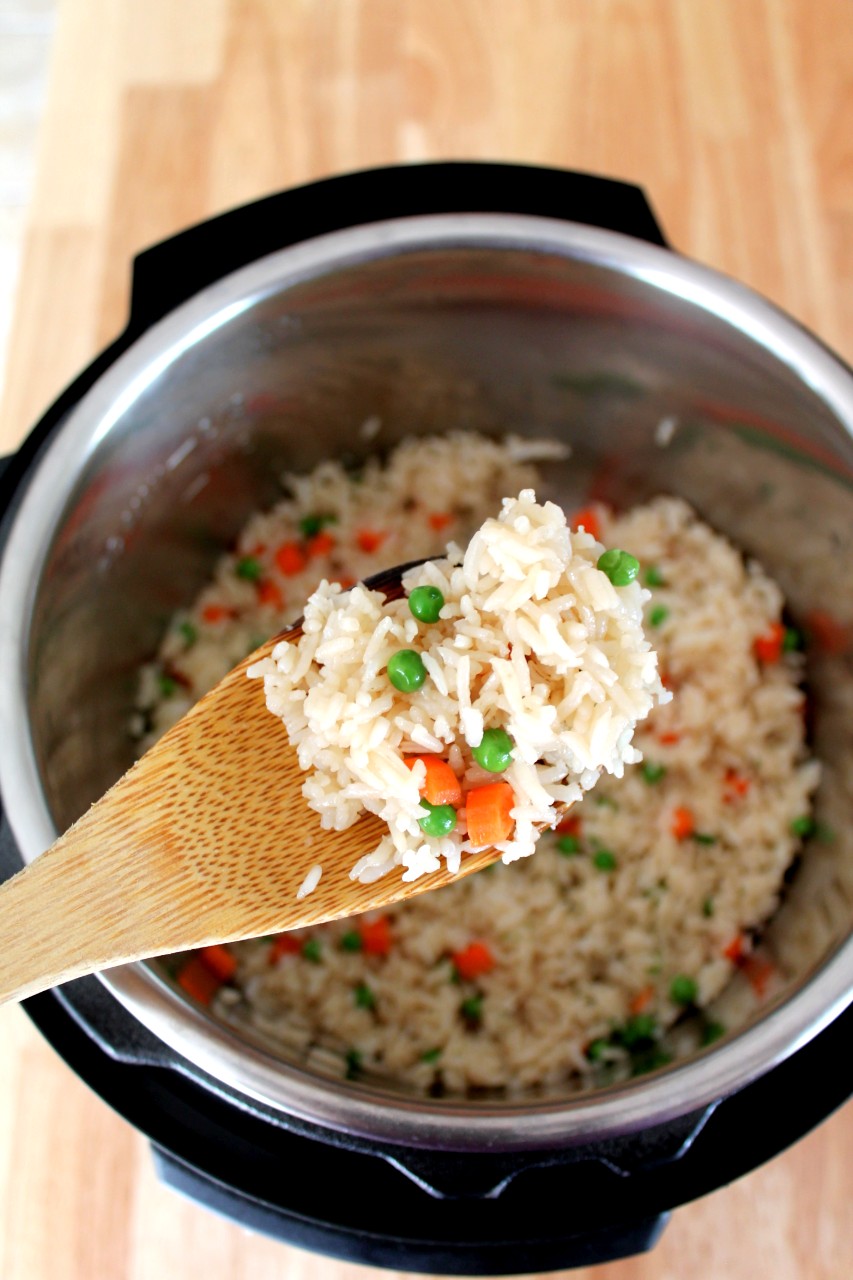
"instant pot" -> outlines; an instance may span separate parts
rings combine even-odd
[[[764,939],[785,982],[777,997],[759,1006],[738,977],[719,1001],[730,1034],[663,1069],[609,1089],[534,1096],[422,1099],[378,1081],[335,1079],[291,1052],[239,1033],[187,999],[155,961],[81,979],[27,1001],[27,1013],[74,1071],[149,1139],[163,1180],[243,1224],[333,1256],[407,1270],[464,1274],[530,1272],[604,1261],[650,1248],[674,1207],[744,1174],[794,1141],[849,1096],[853,1037],[853,858],[849,819],[853,796],[853,376],[817,339],[750,291],[672,252],[638,188],[585,175],[515,165],[431,164],[348,175],[283,193],[215,218],[136,258],[128,329],[65,391],[6,465],[0,484],[5,548],[0,576],[0,777],[4,809],[0,848],[4,876],[37,855],[132,763],[128,730],[138,666],[152,655],[171,612],[191,600],[250,513],[277,500],[282,471],[309,469],[326,456],[360,460],[378,446],[359,427],[380,420],[379,446],[447,428],[556,437],[572,445],[571,462],[547,467],[548,495],[579,506],[589,496],[622,506],[660,492],[678,492],[781,582],[794,622],[806,632],[811,741],[823,764],[816,829]]]

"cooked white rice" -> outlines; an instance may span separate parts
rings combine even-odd
[[[306,604],[301,637],[277,644],[272,656],[249,667],[248,676],[263,679],[268,709],[283,721],[307,777],[302,793],[328,829],[346,829],[367,809],[388,825],[388,835],[353,867],[352,877],[369,882],[401,866],[408,882],[445,864],[455,874],[465,853],[483,846],[466,822],[465,799],[471,790],[497,781],[472,755],[490,729],[508,732],[513,744],[510,764],[498,774],[512,792],[512,831],[495,843],[505,864],[532,854],[542,828],[553,827],[562,809],[578,802],[604,770],[618,777],[641,756],[631,745],[635,724],[672,696],[660,685],[656,657],[643,632],[643,604],[651,595],[635,580],[617,587],[597,564],[604,549],[587,531],[569,531],[564,513],[555,503],[538,504],[533,490],[523,490],[518,498],[505,498],[499,515],[487,519],[462,553],[459,548],[404,575],[404,597],[387,601],[381,591],[322,583]],[[406,766],[420,752],[448,761],[463,792],[455,829],[445,836],[426,836],[422,826],[425,765]],[[427,675],[415,692],[398,692],[386,669],[398,651],[419,655]],[[409,595],[421,586],[437,589],[443,602],[436,622],[420,623],[409,610]]]
[[[638,726],[634,740],[645,759],[619,779],[603,776],[591,796],[572,809],[570,830],[543,837],[537,855],[519,865],[496,867],[388,911],[381,918],[337,923],[283,938],[236,945],[237,973],[213,1000],[215,1012],[322,1071],[364,1071],[425,1091],[565,1089],[648,1069],[697,1040],[661,1039],[685,1008],[672,994],[689,989],[701,1033],[717,1034],[714,999],[737,973],[751,980],[757,999],[770,997],[786,976],[754,940],[778,904],[818,774],[805,749],[800,653],[784,651],[774,663],[759,660],[755,642],[781,621],[782,597],[774,583],[680,501],[665,497],[618,516],[596,509],[600,540],[634,553],[654,583],[643,611],[673,700]],[[176,620],[143,684],[141,710],[155,735],[172,720],[171,700],[188,704],[256,639],[282,628],[324,576],[367,576],[389,565],[437,553],[449,535],[459,542],[497,508],[501,494],[537,484],[536,473],[490,441],[460,437],[410,444],[355,483],[331,463],[298,482],[298,492],[273,513],[254,517],[196,605]],[[299,519],[320,510],[337,516],[335,548],[278,583],[289,595],[283,611],[258,604],[256,588],[234,576],[239,557],[299,536]],[[374,554],[363,552],[354,537],[362,522],[389,535]],[[477,943],[492,960],[473,977],[460,976]],[[234,613],[214,623],[204,621],[203,608],[226,602]],[[674,816],[689,809],[693,834],[674,834]],[[431,530],[424,511],[450,515],[453,522]],[[188,620],[197,633],[191,645],[178,628]]]
[[[301,899],[314,891],[321,879],[323,870],[322,864],[314,864],[309,870],[296,894],[297,898]]]

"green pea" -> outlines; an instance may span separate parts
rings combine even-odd
[[[425,1051],[421,1056],[421,1062],[428,1064],[435,1064],[440,1058],[443,1051],[441,1047],[437,1047]]]
[[[302,518],[299,522],[300,531],[303,537],[307,539],[316,536],[322,529],[325,525],[337,523],[337,517],[332,514],[312,514]]]
[[[302,947],[302,956],[307,960],[316,964],[320,964],[322,953],[322,947],[320,941],[312,938],[305,941]]]
[[[637,1048],[643,1047],[656,1040],[658,1032],[657,1020],[652,1013],[633,1015],[615,1035],[618,1042],[631,1051]]]
[[[560,853],[568,857],[577,854],[580,850],[580,841],[576,836],[570,835],[566,835],[559,838],[557,842],[557,848]]]
[[[423,799],[420,805],[428,811],[424,818],[419,819],[419,825],[426,835],[433,837],[440,837],[450,834],[455,828],[457,824],[457,811],[450,805],[433,805]]]
[[[604,552],[598,559],[597,566],[610,580],[616,586],[626,586],[636,579],[639,571],[639,562],[635,557],[620,549],[613,548]]]
[[[601,1037],[592,1041],[586,1048],[586,1056],[589,1061],[594,1062],[600,1061],[609,1046],[608,1039]]]
[[[346,1069],[346,1078],[351,1080],[357,1078],[361,1071],[363,1060],[363,1055],[357,1048],[350,1048],[346,1053],[345,1057]]]
[[[645,572],[645,581],[647,586],[652,587],[661,587],[665,585],[665,578],[659,566],[655,565],[649,565]]]
[[[178,630],[187,647],[191,647],[196,642],[198,635],[196,627],[190,621],[183,621],[179,626]]]
[[[724,1024],[718,1021],[711,1020],[705,1025],[701,1040],[702,1047],[712,1044],[726,1034],[726,1028]]]
[[[604,872],[610,872],[616,869],[617,864],[617,860],[615,856],[611,851],[604,849],[600,849],[593,855],[593,862],[596,868]]]
[[[718,841],[718,837],[710,833],[698,832],[694,832],[693,837],[694,841],[702,845],[710,846],[716,844]]]
[[[793,652],[803,649],[803,637],[801,632],[794,628],[787,627],[784,633],[782,645],[783,652]]]
[[[667,771],[665,766],[657,762],[649,761],[645,761],[642,766],[642,771],[644,779],[649,785],[654,785],[661,781],[665,775]]]
[[[362,938],[360,933],[356,930],[349,930],[343,934],[340,940],[341,949],[348,952],[359,952],[362,948]]]
[[[376,1007],[376,998],[374,993],[370,987],[365,983],[360,983],[355,987],[353,995],[356,1007],[372,1010]]]
[[[704,899],[702,905],[702,913],[705,918],[712,918],[715,912],[715,903],[713,897],[709,896]]]
[[[483,996],[480,993],[464,1000],[460,1006],[460,1011],[466,1022],[477,1024],[481,1021],[482,1015]]]
[[[257,581],[260,577],[262,573],[262,566],[259,560],[255,557],[251,556],[246,556],[237,561],[235,568],[236,575],[243,580],[252,581]]]
[[[670,987],[670,996],[674,1003],[685,1005],[693,1003],[698,993],[698,985],[694,978],[687,975],[681,974],[673,978]]]
[[[669,615],[669,609],[665,606],[660,604],[653,607],[649,614],[649,623],[650,627],[655,628],[659,627],[666,619]]]
[[[444,606],[445,600],[443,594],[437,587],[430,585],[415,587],[409,595],[408,603],[411,614],[419,621],[430,624],[438,621],[441,608]]]
[[[815,823],[813,818],[809,815],[803,815],[793,820],[790,825],[791,832],[798,837],[805,838],[813,834],[815,830]]]
[[[507,769],[512,761],[512,753],[515,743],[511,736],[503,729],[496,728],[485,730],[480,745],[472,750],[473,759],[484,769],[490,772],[499,773]]]
[[[177,682],[170,676],[163,674],[158,677],[158,687],[161,695],[165,698],[169,698],[175,693],[177,686]]]
[[[398,651],[392,655],[387,664],[387,674],[393,686],[400,691],[406,693],[416,692],[424,683],[427,675],[426,668],[421,657],[416,651],[408,649]]]

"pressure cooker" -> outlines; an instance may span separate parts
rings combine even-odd
[[[603,1261],[651,1248],[673,1208],[745,1173],[802,1135],[849,1096],[853,984],[853,795],[853,376],[844,364],[807,331],[750,290],[672,251],[640,189],[598,177],[521,165],[444,163],[389,168],[328,179],[221,214],[144,252],[135,260],[127,329],[58,398],[5,467],[0,482],[3,552],[0,574],[0,784],[3,804],[0,869],[5,877],[33,859],[133,762],[128,728],[138,667],[153,654],[170,614],[191,601],[250,513],[276,501],[282,472],[308,470],[328,456],[357,462],[372,450],[357,426],[379,416],[385,445],[442,428],[553,437],[572,446],[562,496],[577,505],[590,496],[622,506],[662,492],[678,493],[779,580],[794,619],[832,608],[833,642],[807,646],[811,744],[823,767],[816,812],[832,839],[809,842],[766,935],[786,982],[776,997],[756,1008],[733,995],[730,1034],[654,1073],[604,1089],[512,1097],[421,1098],[384,1082],[334,1079],[288,1051],[225,1024],[184,995],[156,960],[77,980],[25,1002],[28,1014],[72,1069],[149,1139],[162,1180],[238,1222],[329,1255],[408,1270],[462,1274],[533,1272]]]

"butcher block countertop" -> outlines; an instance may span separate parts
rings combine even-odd
[[[524,161],[587,170],[643,184],[674,247],[759,289],[853,361],[853,11],[848,0],[62,0],[0,421],[0,448],[12,449],[66,382],[124,326],[131,258],[140,249],[213,213],[319,176],[392,162],[460,158]],[[145,1141],[82,1084],[43,1041],[19,1008],[0,1009],[0,1278],[11,1280],[370,1280],[368,1269],[327,1260],[249,1233],[159,1186]],[[853,1274],[853,1109],[848,1105],[788,1152],[744,1179],[676,1212],[656,1251],[643,1257],[571,1274],[603,1280],[842,1280]]]

